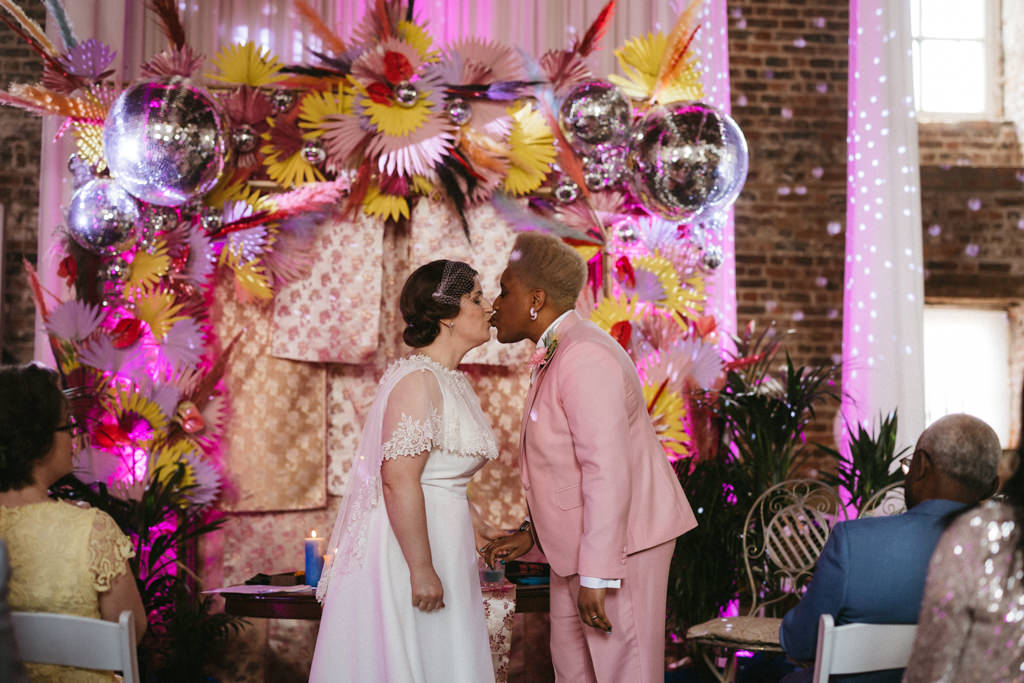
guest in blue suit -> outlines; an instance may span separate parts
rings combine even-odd
[[[995,493],[1001,448],[997,435],[986,423],[970,415],[958,414],[940,418],[919,436],[904,486],[908,510],[901,515],[853,520],[835,525],[817,563],[814,576],[802,601],[785,615],[780,631],[780,642],[788,657],[804,663],[815,658],[819,617],[823,614],[832,614],[838,626],[845,623],[917,623],[930,558],[949,517]],[[847,681],[901,681],[903,669],[832,678]],[[784,678],[784,682],[810,680],[811,670],[800,670]]]

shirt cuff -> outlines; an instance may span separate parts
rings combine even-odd
[[[580,586],[593,589],[608,588],[621,588],[621,579],[603,579],[580,575]]]

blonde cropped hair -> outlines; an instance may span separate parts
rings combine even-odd
[[[573,309],[586,279],[587,271],[585,262],[573,248],[556,237],[538,232],[524,232],[517,235],[509,258],[508,269],[530,289],[543,289],[556,308],[564,310]]]

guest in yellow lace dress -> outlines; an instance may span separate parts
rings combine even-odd
[[[134,612],[137,637],[141,638],[146,626],[146,616],[136,584],[126,560],[134,555],[131,543],[106,513],[48,498],[49,486],[72,471],[72,426],[68,418],[68,407],[54,371],[38,365],[0,367],[0,536],[8,546],[12,568],[9,599],[11,610],[64,613],[116,621],[125,608]],[[39,665],[25,665],[32,681],[113,681],[112,673]]]

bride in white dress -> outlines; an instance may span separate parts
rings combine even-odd
[[[483,525],[466,497],[466,486],[472,475],[497,454],[496,440],[466,377],[455,369],[466,352],[490,339],[490,304],[484,299],[475,271],[465,263],[436,260],[417,269],[405,283],[399,303],[407,326],[403,339],[419,353],[393,363],[384,374],[366,421],[343,501],[327,548],[331,558],[316,592],[324,608],[309,681],[350,681],[362,683],[486,683],[494,680],[475,551],[497,534]]]

